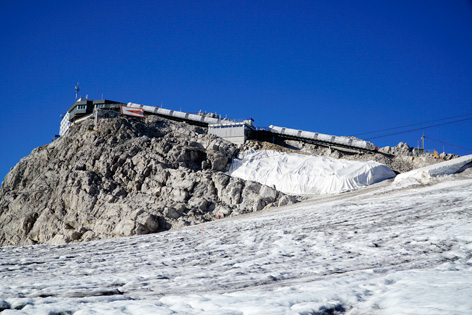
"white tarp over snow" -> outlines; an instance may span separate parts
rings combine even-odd
[[[447,161],[431,165],[404,173],[398,175],[395,179],[394,183],[396,184],[401,183],[402,185],[406,183],[413,184],[427,184],[432,177],[443,175],[448,175],[455,174],[467,166],[465,165],[472,163],[472,155],[468,155],[462,157]]]
[[[232,176],[255,181],[270,186],[274,185],[277,190],[289,194],[317,194],[336,193],[353,190],[394,177],[395,173],[386,166],[377,162],[371,161],[366,162],[360,161],[352,161],[327,157],[313,156],[266,150],[248,152],[240,159],[234,159],[228,173]]]

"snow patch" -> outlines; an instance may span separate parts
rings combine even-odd
[[[229,171],[229,175],[247,180],[252,180],[270,186],[274,186],[277,190],[289,194],[319,194],[338,193],[353,190],[395,177],[395,173],[385,165],[372,161],[352,161],[327,157],[302,155],[294,153],[288,153],[268,150],[249,151],[239,159],[234,159]]]

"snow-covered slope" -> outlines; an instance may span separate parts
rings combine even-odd
[[[320,196],[314,200],[174,231],[156,234],[56,246],[0,247],[0,309],[5,309],[2,314],[47,314],[51,313],[78,314],[349,314],[472,314],[472,175],[469,171],[458,176],[445,177],[438,183],[425,187],[395,189],[385,192],[385,186],[330,196]]]
[[[232,176],[255,181],[270,186],[275,185],[276,189],[288,194],[315,194],[338,193],[357,189],[361,187],[370,185],[395,176],[395,173],[386,166],[373,161],[352,161],[327,157],[302,155],[293,153],[286,153],[268,150],[255,151],[249,152],[240,159],[234,159],[228,173]]]

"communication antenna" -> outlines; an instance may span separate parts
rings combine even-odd
[[[78,93],[80,89],[79,87],[79,83],[78,81],[76,87],[75,85],[76,96],[75,100],[77,101],[78,97]]]

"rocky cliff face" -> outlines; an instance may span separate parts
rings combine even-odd
[[[85,121],[70,128],[66,135],[50,144],[33,150],[31,154],[20,161],[6,177],[0,190],[0,245],[22,245],[44,243],[54,244],[157,232],[216,219],[220,217],[258,210],[281,203],[285,204],[294,200],[270,187],[230,177],[223,173],[237,150],[236,146],[217,137],[206,134],[206,130],[183,123],[175,122],[149,115],[145,120],[121,117],[101,120],[99,130],[92,130],[92,121]]]

